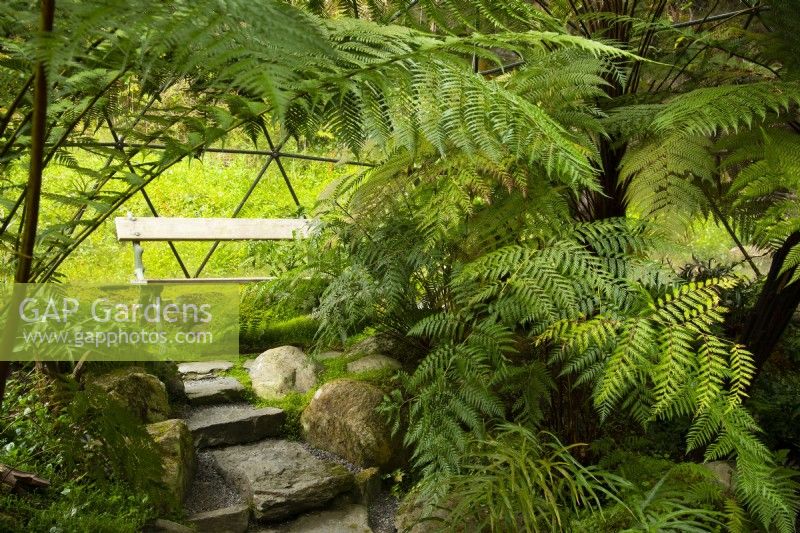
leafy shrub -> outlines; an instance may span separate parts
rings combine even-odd
[[[10,380],[4,408],[8,410],[0,428],[0,462],[32,472],[51,481],[51,487],[42,492],[23,496],[6,495],[2,501],[5,511],[5,519],[15,524],[23,524],[32,531],[47,530],[52,526],[61,531],[134,531],[153,512],[151,503],[159,497],[155,483],[161,472],[161,464],[153,443],[142,425],[124,408],[96,389],[78,390],[75,384],[70,382],[49,383],[34,374]]]
[[[438,493],[453,505],[447,505],[447,527],[457,530],[464,528],[475,531],[565,531],[570,529],[573,514],[580,510],[599,511],[603,503],[617,501],[616,493],[628,484],[622,478],[594,466],[583,466],[573,457],[572,452],[576,445],[564,446],[551,434],[543,433],[538,435],[518,425],[503,425],[494,438],[471,442],[465,456],[462,472],[454,475],[434,476],[423,481],[423,492]]]
[[[60,483],[57,493],[51,494],[32,494],[21,496],[8,495],[0,496],[0,530],[59,533],[63,532],[134,533],[141,531],[141,527],[150,516],[152,511],[149,498],[138,493],[132,493],[129,486],[123,483],[113,483],[87,484],[81,481]]]

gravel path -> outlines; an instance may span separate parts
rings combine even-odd
[[[197,465],[195,477],[191,486],[187,493],[184,508],[188,515],[232,506],[244,502],[244,498],[232,487],[225,480],[215,467],[213,459],[208,452],[197,452]]]
[[[391,494],[386,490],[382,490],[373,500],[370,504],[368,511],[369,515],[369,524],[374,533],[395,533],[396,530],[394,524],[395,517],[399,503],[397,498]]]

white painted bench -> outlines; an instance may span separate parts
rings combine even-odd
[[[314,221],[306,219],[264,219],[202,218],[139,217],[134,217],[129,213],[127,217],[119,217],[115,219],[118,242],[132,242],[134,255],[134,284],[162,283],[232,283],[269,280],[275,278],[265,277],[239,278],[173,278],[147,279],[145,275],[142,242],[151,241],[239,241],[254,240],[258,241],[289,240],[308,237],[314,226]]]

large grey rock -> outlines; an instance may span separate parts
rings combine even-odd
[[[282,526],[278,527],[259,529],[257,533],[371,533],[372,529],[368,526],[368,514],[367,509],[364,505],[349,504],[340,508],[310,513]]]
[[[388,335],[378,334],[366,338],[346,349],[346,355],[350,356],[360,354],[362,355],[387,353],[394,354],[398,349],[398,343]]]
[[[301,417],[301,423],[307,442],[320,449],[332,452],[359,466],[368,467],[375,466],[382,467],[389,466],[396,454],[396,443],[385,418],[375,411],[377,407],[383,400],[383,392],[373,385],[364,382],[348,379],[339,379],[325,384],[316,393]]]
[[[100,387],[112,398],[120,403],[135,416],[145,423],[162,421],[169,418],[170,408],[165,385],[155,376],[138,367],[125,367],[105,374],[89,378],[92,385]]]
[[[243,533],[248,529],[250,510],[249,505],[241,504],[233,506],[195,514],[189,517],[187,521],[195,527],[197,533]]]
[[[401,364],[396,360],[390,357],[380,354],[370,354],[351,362],[347,366],[347,371],[351,373],[356,373],[383,370],[397,370],[401,368]]]
[[[182,363],[178,365],[178,371],[184,380],[203,379],[215,376],[222,372],[229,370],[234,366],[232,362],[226,361],[202,361],[200,362],[192,362]]]
[[[185,422],[180,419],[172,419],[147,425],[146,430],[156,444],[156,449],[160,452],[161,465],[163,469],[162,476],[158,482],[164,497],[161,501],[162,510],[174,510],[183,503],[184,497],[193,477],[195,465],[195,450],[190,432]]]
[[[318,366],[301,349],[291,346],[284,346],[265,351],[256,358],[249,370],[253,388],[257,395],[266,399],[280,399],[293,392],[305,393],[316,385]]]
[[[704,463],[703,466],[710,471],[714,478],[728,491],[735,489],[735,469],[729,462],[723,461],[711,461],[713,462]]]
[[[243,386],[237,379],[230,377],[216,377],[214,378],[198,380],[190,380],[185,382],[185,391],[190,404],[195,405],[204,405],[222,403],[231,403],[243,400],[245,391]]]
[[[192,410],[187,419],[187,424],[194,437],[196,446],[202,448],[223,445],[243,444],[279,435],[282,425],[285,420],[285,414],[283,410],[271,407],[258,409],[246,404],[234,404],[202,407]]]
[[[257,443],[216,449],[211,452],[223,476],[230,480],[252,503],[254,517],[261,521],[278,521],[290,518],[302,512],[322,507],[339,495],[353,490],[353,475],[342,465],[320,459],[314,456],[299,443],[281,440],[266,440]]]

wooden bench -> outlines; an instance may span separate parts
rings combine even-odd
[[[240,241],[253,240],[258,241],[291,240],[308,237],[314,226],[314,221],[306,219],[254,219],[212,218],[134,217],[129,213],[127,217],[119,217],[115,219],[117,237],[120,242],[132,242],[134,257],[134,279],[132,283],[138,284],[161,283],[234,283],[275,279],[268,277],[240,278],[176,278],[146,279],[143,261],[143,249],[141,243],[147,241]]]

